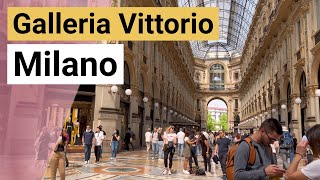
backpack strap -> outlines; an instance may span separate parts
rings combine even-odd
[[[248,162],[246,163],[250,166],[253,166],[255,162],[256,157],[256,153],[255,148],[253,144],[253,142],[251,138],[248,137],[246,138],[242,141],[246,141],[248,143],[250,151],[249,154]]]

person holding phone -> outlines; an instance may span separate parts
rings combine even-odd
[[[258,131],[257,131],[249,137],[251,140],[256,152],[256,157],[253,165],[251,166],[248,165],[248,161],[250,154],[250,146],[246,141],[242,141],[239,145],[235,153],[234,160],[234,179],[237,180],[249,179],[252,180],[269,180],[269,178],[276,178],[278,179],[284,175],[285,170],[275,164],[271,164],[272,160],[272,153],[270,145],[271,144],[278,140],[283,133],[282,127],[279,121],[275,119],[271,118],[265,120],[261,125]]]
[[[119,130],[117,129],[115,129],[111,138],[111,143],[110,143],[112,151],[112,155],[111,160],[115,159],[116,157],[117,152],[118,148],[118,146],[120,139]]]
[[[317,124],[308,130],[306,136],[302,141],[298,143],[296,150],[295,156],[293,161],[290,165],[286,173],[286,179],[289,180],[309,180],[307,179],[315,180],[319,180],[320,178],[320,173],[319,169],[320,165],[320,124]],[[308,144],[313,152],[314,161],[311,162],[301,169],[297,169],[300,162],[304,157],[306,153]]]

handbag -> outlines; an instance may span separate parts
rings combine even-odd
[[[169,141],[168,143],[168,147],[171,148],[173,147],[173,141]]]
[[[168,147],[167,143],[166,145],[165,143],[163,146],[163,151],[166,151]]]
[[[220,158],[216,155],[213,156],[213,162],[214,160],[215,164],[218,164],[219,159]]]

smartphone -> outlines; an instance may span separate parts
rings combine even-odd
[[[277,171],[279,171],[283,173],[287,172],[286,171],[286,170],[282,168],[277,166]]]

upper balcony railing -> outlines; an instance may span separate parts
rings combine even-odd
[[[210,84],[197,84],[196,86],[198,90],[211,91],[237,91],[239,89],[239,85],[237,84],[230,84],[220,85],[216,85],[212,83]]]

